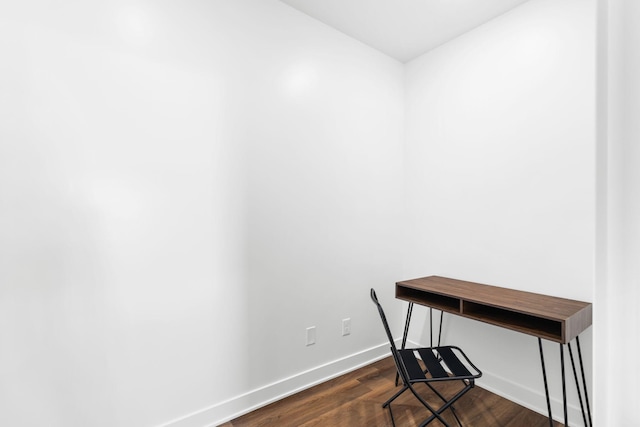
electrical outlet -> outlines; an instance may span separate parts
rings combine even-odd
[[[342,320],[342,336],[345,336],[350,335],[351,331],[351,319],[349,318],[347,318]]]
[[[308,327],[306,330],[306,346],[314,345],[316,342],[316,328],[317,327],[313,326],[312,327]]]

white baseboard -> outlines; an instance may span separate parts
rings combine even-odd
[[[248,392],[184,416],[161,425],[160,427],[214,427],[281,399],[331,379],[368,365],[385,357],[389,356],[389,346],[385,343],[333,361]],[[527,408],[546,416],[547,412],[546,404],[543,390],[533,390],[490,372],[483,371],[483,377],[477,382],[478,386]],[[576,405],[568,404],[570,426],[584,427],[581,411]],[[561,400],[551,398],[552,412],[556,421],[563,422],[563,412]],[[417,343],[408,341],[408,346],[419,347]]]
[[[368,365],[390,355],[388,342],[333,361],[248,392],[184,416],[161,425],[160,427],[214,427],[264,406],[318,384]]]
[[[483,376],[477,381],[477,385],[493,393],[534,411],[546,416],[548,415],[544,390],[534,390],[511,381],[498,375],[483,370]],[[573,427],[584,427],[581,409],[572,403],[567,405],[569,425]],[[562,401],[551,397],[550,401],[554,420],[564,423],[564,413]],[[569,384],[569,378],[566,383]]]

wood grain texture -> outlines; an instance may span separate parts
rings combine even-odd
[[[392,425],[388,410],[382,408],[382,404],[399,389],[395,385],[395,367],[390,357],[314,387],[274,403],[226,423],[219,427],[352,427],[369,426],[388,427]],[[476,386],[454,404],[464,427],[548,427],[548,419],[544,416],[521,406]],[[393,410],[397,427],[408,426],[418,426],[430,413],[408,392],[394,401]],[[441,402],[426,386],[418,388],[427,401],[437,406]],[[448,397],[460,387],[454,384],[439,384],[435,387]],[[450,411],[445,411],[444,418],[453,425],[458,425]],[[428,427],[443,427],[437,420],[431,423]],[[556,422],[555,426],[563,425]]]
[[[568,343],[592,324],[592,304],[580,301],[523,291],[436,276],[396,282],[396,298],[436,308],[448,312],[557,342]]]

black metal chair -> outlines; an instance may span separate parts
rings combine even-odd
[[[383,404],[383,408],[388,407],[393,425],[395,425],[391,404],[398,397],[408,390],[417,398],[420,403],[433,414],[419,425],[422,427],[437,419],[447,427],[451,426],[440,414],[450,407],[460,427],[460,421],[452,405],[456,401],[473,387],[475,379],[479,378],[482,374],[460,349],[454,346],[445,346],[405,349],[397,349],[382,307],[379,302],[374,289],[371,289],[371,298],[377,307],[384,327],[391,346],[391,353],[404,387]],[[445,381],[460,381],[464,387],[452,397],[448,399],[433,387],[432,383]],[[424,383],[444,402],[438,409],[433,407],[416,391],[414,386],[419,383]]]

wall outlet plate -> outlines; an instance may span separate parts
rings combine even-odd
[[[306,330],[306,346],[314,345],[316,342],[316,328],[317,327],[313,326],[312,327],[308,327]]]
[[[346,318],[342,320],[342,336],[345,336],[350,335],[351,331],[351,320],[350,318]]]

